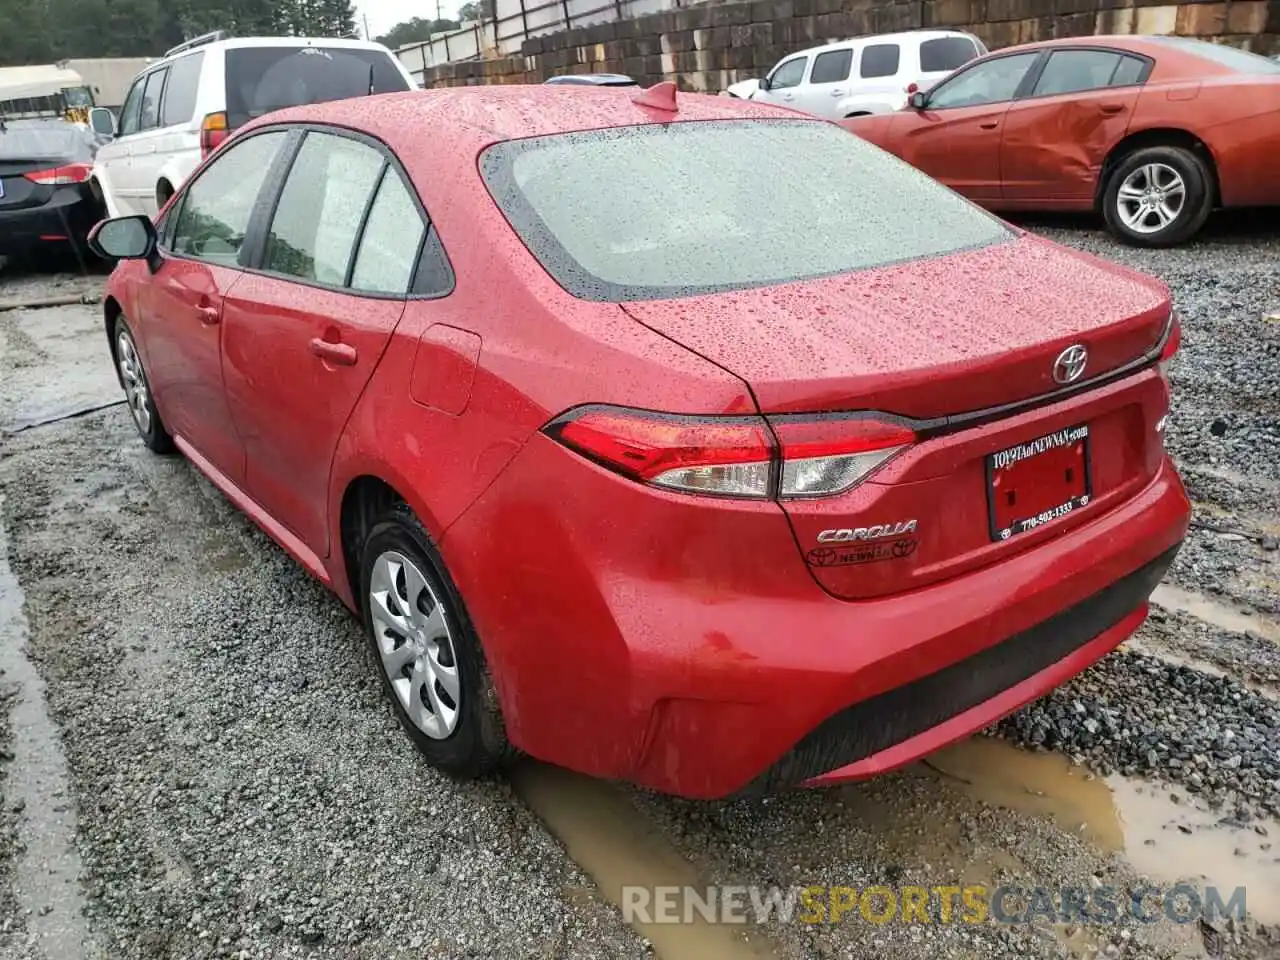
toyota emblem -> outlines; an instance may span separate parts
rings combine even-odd
[[[1078,343],[1065,349],[1059,354],[1054,362],[1052,370],[1053,379],[1060,384],[1071,384],[1080,378],[1084,371],[1088,360],[1088,352],[1085,346]]]

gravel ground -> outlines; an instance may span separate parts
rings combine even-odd
[[[90,930],[105,958],[273,957],[646,957],[652,947],[625,924],[578,861],[593,858],[559,842],[523,800],[519,781],[458,785],[421,765],[390,718],[354,621],[182,460],[153,458],[140,447],[120,406],[38,428],[39,410],[14,411],[29,382],[67,382],[83,407],[112,399],[110,375],[89,361],[102,344],[90,307],[53,325],[45,315],[0,315],[0,431],[29,427],[0,440],[0,520],[31,628],[26,653],[47,685],[47,704],[66,753]],[[1148,252],[1119,248],[1090,226],[1058,221],[1029,224],[1037,231],[1162,276],[1172,287],[1185,324],[1169,443],[1196,504],[1196,526],[1168,581],[1199,600],[1195,612],[1157,611],[1132,645],[963,749],[871,783],[734,804],[690,804],[627,789],[624,804],[654,828],[653,842],[709,882],[820,884],[992,882],[1123,887],[1149,875],[1163,884],[1199,872],[1189,843],[1206,839],[1230,853],[1238,827],[1257,841],[1237,856],[1240,869],[1265,880],[1275,861],[1268,838],[1280,838],[1280,724],[1276,696],[1280,607],[1280,323],[1262,318],[1280,309],[1280,230],[1267,219],[1254,227],[1211,230],[1208,240],[1183,250]],[[1280,928],[1253,921],[1235,927],[986,925],[774,925],[766,929],[779,958],[1083,957],[1280,957]],[[0,797],[0,917],[0,959],[45,960],[25,931],[42,908],[39,890],[13,890],[22,814]],[[1120,822],[1120,796],[1137,791],[1172,812],[1174,791],[1214,812],[1205,825],[1146,838],[1169,864],[1144,860]],[[79,289],[80,277],[0,275],[0,299]],[[0,790],[7,786],[8,729],[0,722]],[[1089,796],[1087,812],[1062,798]],[[1025,779],[1003,782],[1026,762]]]

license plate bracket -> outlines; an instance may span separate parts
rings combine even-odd
[[[1092,500],[1090,438],[1088,424],[1078,424],[990,454],[986,458],[987,502],[990,538],[999,542],[1041,527],[1088,505]]]

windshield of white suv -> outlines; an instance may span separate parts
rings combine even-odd
[[[481,172],[491,193],[529,249],[564,288],[581,299],[611,301],[655,299],[784,283],[991,245],[1013,237],[1000,222],[914,168],[833,124],[804,120],[745,120],[671,123],[553,135],[494,144],[481,155]]]
[[[287,47],[241,47],[229,49],[226,54],[226,87],[228,123],[234,129],[266,113],[292,106],[333,101],[379,93],[402,92],[410,89],[408,82],[387,53],[364,48]]]

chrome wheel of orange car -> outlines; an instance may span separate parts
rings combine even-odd
[[[1167,246],[1183,242],[1199,231],[1211,211],[1213,199],[1210,176],[1203,162],[1190,150],[1173,146],[1156,146],[1137,150],[1122,158],[1112,166],[1102,199],[1103,213],[1112,232],[1128,243],[1145,246]]]
[[[1139,234],[1152,234],[1171,225],[1182,213],[1186,200],[1186,185],[1179,173],[1169,165],[1162,163],[1148,163],[1136,169],[1126,177],[1119,187],[1117,198],[1119,216],[1128,228]]]

